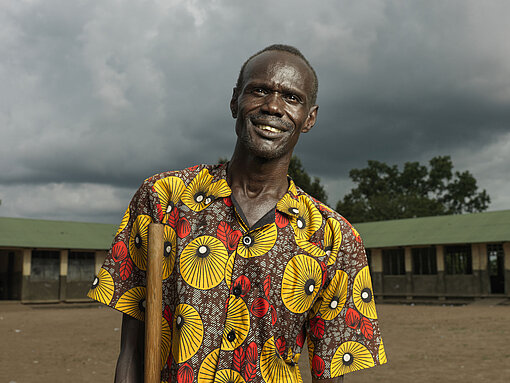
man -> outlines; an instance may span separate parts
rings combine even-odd
[[[359,234],[338,214],[306,194],[287,177],[289,163],[300,134],[308,132],[316,122],[318,107],[315,103],[318,84],[315,70],[295,47],[274,44],[250,57],[242,67],[230,104],[231,113],[236,122],[237,143],[230,162],[221,166],[199,165],[187,169],[159,174],[145,180],[128,207],[110,252],[88,295],[123,312],[121,348],[116,373],[116,382],[140,382],[142,374],[147,228],[150,222],[165,223],[165,246],[163,277],[163,300],[162,381],[243,383],[256,382],[276,383],[299,382],[301,377],[296,363],[306,340],[313,380],[340,381],[345,373],[384,363],[386,359],[378,325],[367,262]]]

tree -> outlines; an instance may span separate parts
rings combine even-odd
[[[327,194],[320,182],[320,178],[316,177],[313,178],[313,181],[304,168],[300,160],[297,156],[293,155],[290,162],[289,167],[288,173],[295,183],[297,185],[307,193],[318,200],[326,204],[327,202]]]
[[[481,212],[488,208],[491,199],[485,190],[479,191],[476,180],[469,171],[461,172],[457,171],[453,172],[453,164],[450,156],[436,156],[429,161],[429,167],[422,165],[417,162],[406,162],[401,172],[396,165],[390,166],[383,162],[368,160],[368,167],[361,169],[352,169],[348,175],[357,186],[341,200],[337,202],[336,210],[352,222],[363,222],[440,215],[459,214],[466,212]]]
[[[297,156],[293,155],[289,165],[288,174],[298,186],[313,197],[324,203],[327,203],[327,194],[320,182],[320,178],[314,177],[313,181],[302,165],[301,160]],[[221,157],[218,162],[222,164],[228,161],[226,158]]]

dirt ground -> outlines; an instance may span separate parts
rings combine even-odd
[[[379,382],[510,382],[510,305],[495,305],[488,302],[459,306],[393,305],[379,304],[378,309],[389,364],[347,375],[345,379],[346,383]],[[23,305],[12,302],[0,302],[0,383],[90,382],[101,383],[112,382],[120,335],[120,325],[121,315],[114,310],[95,304]],[[305,383],[312,382],[306,370],[308,357],[304,351],[300,363]]]

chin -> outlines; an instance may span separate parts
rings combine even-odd
[[[274,160],[281,158],[288,154],[288,149],[280,147],[278,148],[265,149],[255,144],[251,141],[247,142],[243,142],[246,150],[254,156],[267,161]]]
[[[239,140],[243,147],[245,151],[249,153],[253,156],[267,161],[274,160],[284,157],[290,153],[292,153],[292,148],[289,149],[287,145],[284,144],[279,146],[273,147],[270,145],[266,145],[267,143],[254,132],[250,132],[245,125],[244,129],[236,126],[236,131]]]

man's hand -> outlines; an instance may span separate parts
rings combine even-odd
[[[117,363],[114,383],[143,383],[143,378],[144,343],[145,326],[144,322],[138,320],[128,315],[123,314],[122,322],[121,343],[121,347]]]

